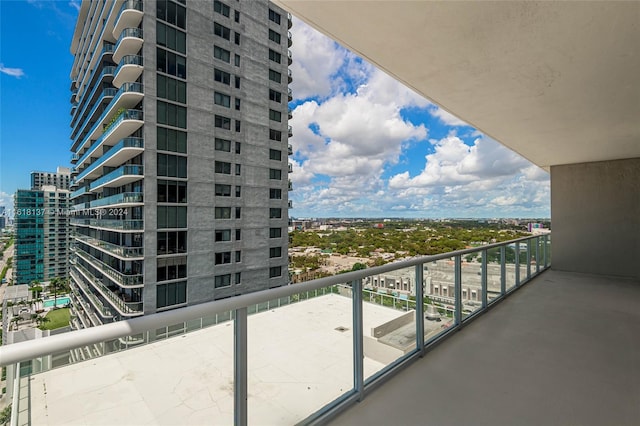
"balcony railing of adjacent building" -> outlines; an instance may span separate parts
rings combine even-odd
[[[276,404],[282,412],[273,414],[283,423],[313,422],[364,398],[365,391],[376,386],[511,293],[550,266],[551,234],[546,234],[437,255],[414,258],[376,267],[200,304],[41,339],[0,347],[0,365],[8,367],[7,383],[13,394],[13,416],[38,408],[32,402],[28,404],[19,394],[23,381],[51,368],[51,359],[70,359],[63,355],[74,349],[99,344],[103,354],[129,349],[124,338],[133,336],[140,342],[149,343],[226,321],[233,321],[232,339],[208,339],[206,344],[230,344],[224,353],[232,353],[233,362],[215,361],[230,369],[229,376],[216,385],[233,387],[233,418],[217,419],[225,423],[246,424],[261,412],[259,405],[266,402],[253,392],[249,393],[249,376],[266,378],[263,363],[248,365],[248,352],[259,350],[259,361],[269,356],[268,344],[281,363],[283,345],[295,354],[295,364],[281,366],[269,399],[281,393],[295,399],[278,400]],[[309,330],[301,329],[296,319],[278,318],[270,331],[248,335],[249,326],[256,327],[278,313],[299,306],[302,317],[311,318]],[[320,330],[317,325],[331,317],[330,332],[333,343],[318,342]],[[304,394],[281,381],[283,374],[287,383],[298,380],[304,384]],[[379,276],[388,276],[385,288],[370,286]],[[435,287],[451,289],[447,292],[439,291],[438,301],[429,297]],[[318,351],[337,351],[342,344],[344,349],[318,358]],[[412,281],[414,291],[401,290]],[[294,414],[281,407],[297,407]],[[254,321],[252,313],[263,315]],[[300,343],[304,336],[314,337]],[[161,352],[165,346],[154,346]]]
[[[77,233],[71,235],[75,238],[102,251],[120,258],[125,258],[129,260],[142,259],[144,258],[144,251],[143,247],[130,247],[118,245]]]
[[[140,153],[144,147],[144,139],[140,137],[128,137],[121,140],[115,145],[110,148],[107,152],[103,153],[100,158],[92,163],[79,173],[75,178],[75,182],[79,182],[89,174],[95,171],[100,166],[109,160],[113,158],[115,154],[119,154],[121,161],[125,161]],[[127,155],[122,155],[123,150],[128,150],[132,152]],[[93,150],[94,146],[90,149]]]

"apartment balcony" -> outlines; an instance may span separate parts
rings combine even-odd
[[[71,218],[69,223],[73,226],[87,227],[100,230],[105,230],[123,232],[139,232],[144,230],[144,220],[128,220],[106,219],[80,218]]]
[[[290,180],[288,180],[288,191],[289,191],[293,190],[292,181]]]
[[[102,166],[111,167],[116,166],[125,162],[138,155],[144,151],[144,139],[139,137],[128,137],[121,140],[101,155],[99,159],[90,164],[76,176],[75,181],[80,182],[85,179],[92,179],[100,175]],[[84,158],[82,164],[91,158],[91,152]],[[96,148],[92,147],[91,151],[95,152]]]
[[[71,121],[72,133],[72,139],[80,128],[76,127],[82,118],[84,122],[81,127],[85,127],[88,119],[92,117],[93,113],[104,99],[104,93],[98,98],[95,96],[98,91],[107,89],[111,90],[111,98],[115,95],[116,91],[114,88],[110,87],[105,88],[103,83],[110,83],[116,69],[116,66],[103,66],[98,76],[92,75],[91,79],[93,88],[90,94],[86,96],[83,96],[81,113],[76,109],[76,114],[72,114],[73,116]],[[86,109],[93,105],[92,111],[90,114],[86,114]],[[97,74],[98,69],[95,69],[92,74]]]
[[[90,184],[90,191],[97,191],[106,187],[119,187],[139,180],[143,178],[143,166],[139,165],[130,165],[126,164],[108,173]]]
[[[136,192],[126,192],[109,196],[95,200],[90,202],[88,208],[91,209],[101,207],[132,207],[139,206],[143,205],[143,194]]]
[[[288,155],[293,155],[293,151],[292,144],[288,144]]]
[[[71,200],[83,195],[90,193],[92,193],[91,192],[88,187],[84,186],[82,186],[77,190],[72,192],[69,197]]]
[[[289,209],[293,208],[293,204],[291,200],[288,200],[288,207]]]
[[[143,69],[143,57],[136,55],[126,55],[121,59],[117,68],[114,74],[113,85],[118,88],[125,82],[135,82],[142,73]]]
[[[291,65],[293,61],[292,58],[292,53],[289,49],[287,52],[288,61],[288,65]]]
[[[108,265],[88,253],[78,249],[77,255],[89,263],[117,285],[124,288],[141,288],[144,284],[143,275],[139,274],[123,273]]]
[[[287,71],[288,77],[288,82],[289,84],[292,83],[292,72],[289,68]]]
[[[115,46],[113,57],[114,62],[119,63],[122,58],[126,55],[136,55],[140,50],[143,43],[143,33],[141,29],[137,28],[125,28],[121,33]]]
[[[72,131],[71,138],[76,139],[80,139],[80,135],[88,128],[95,127],[96,120],[100,117],[97,113],[101,107],[104,107],[109,104],[106,102],[111,102],[117,93],[117,89],[111,87],[103,88],[103,89],[95,98],[95,102],[85,102],[82,113],[77,115],[72,121],[73,130]],[[101,86],[96,86],[90,95],[93,99],[96,91]],[[78,126],[75,125],[76,119],[80,120],[82,116],[82,123]],[[87,113],[85,109],[92,105],[91,110]],[[100,112],[101,115],[104,112]]]
[[[101,50],[97,54],[95,53],[91,56],[90,63],[85,65],[86,69],[78,86],[78,94],[80,97],[84,97],[84,92],[89,86],[88,84],[93,78],[98,63],[104,61],[110,61],[114,50],[114,45],[106,41],[105,41]],[[92,72],[87,70],[95,70]]]
[[[125,260],[144,260],[144,247],[130,247],[118,245],[80,234],[74,234],[73,236],[75,239],[93,247],[110,255]]]
[[[634,425],[637,421],[637,397],[640,387],[637,363],[640,287],[633,281],[566,272],[548,271],[550,251],[548,235],[526,239],[526,250],[514,257],[512,246],[506,243],[407,260],[388,265],[230,298],[0,348],[0,364],[7,367],[7,393],[20,392],[22,383],[29,383],[30,393],[16,395],[17,414],[29,415],[33,423],[94,423],[197,424],[215,420],[222,424],[374,424],[599,424]],[[98,344],[110,354],[90,361],[50,370],[50,355]],[[415,286],[416,295],[366,288],[367,279],[394,272],[424,285]],[[453,304],[437,303],[430,297],[432,272],[443,278],[444,271],[453,290]],[[469,300],[462,295],[466,286],[477,286],[480,300]],[[121,339],[132,335],[146,346],[130,349]],[[177,394],[183,403],[180,410],[165,409]],[[481,261],[462,262],[468,255],[481,256]],[[132,398],[116,398],[135,386]],[[93,409],[99,403],[104,410]]]
[[[289,102],[293,100],[292,91],[291,87],[290,89],[289,87],[287,91],[288,100]]]
[[[292,165],[290,162],[288,165],[288,173],[293,173],[293,170]]]
[[[292,17],[291,13],[287,13],[287,21],[288,29],[291,29],[292,27]]]
[[[293,117],[292,114],[293,110],[290,108],[288,108],[288,118],[290,121]]]
[[[98,312],[103,318],[108,319],[113,318],[115,311],[109,305],[105,305],[90,289],[91,285],[87,283],[97,280],[86,268],[79,264],[76,264],[75,267],[78,272],[71,270],[70,274],[75,285],[90,302],[92,306],[92,308],[83,301],[81,305],[87,314],[85,315],[89,318],[90,324],[83,323],[83,325],[96,326],[102,325],[103,323],[93,312]],[[82,300],[82,296],[77,297],[77,299]]]
[[[293,126],[288,126],[287,131],[288,129],[288,137],[292,137],[293,136],[292,127]]]
[[[95,154],[100,156],[98,149],[105,145],[115,144],[119,140],[128,137],[137,130],[144,124],[142,111],[134,109],[120,109],[113,117],[107,126],[103,131],[102,135],[96,139],[80,158],[76,165],[77,169]],[[99,122],[95,124],[101,124]]]
[[[288,31],[287,34],[288,43],[288,47],[292,47],[292,35],[290,31]]]
[[[125,28],[137,28],[142,20],[144,14],[143,11],[143,2],[140,0],[126,0],[120,9],[114,25],[112,35],[116,40]]]

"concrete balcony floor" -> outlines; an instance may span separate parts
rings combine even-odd
[[[348,409],[332,421],[334,425],[638,425],[640,421],[640,285],[638,281],[548,270],[466,327],[367,395],[363,401]]]

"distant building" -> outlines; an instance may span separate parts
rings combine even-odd
[[[4,229],[6,226],[6,215],[5,206],[0,206],[0,231]]]
[[[69,191],[65,189],[59,189],[54,186],[45,185],[37,190],[18,190],[14,196],[15,214],[14,220],[15,234],[15,245],[13,273],[14,284],[29,284],[34,281],[47,281],[57,277],[67,278],[68,274],[69,246],[70,241],[68,212],[69,204]]]
[[[70,190],[71,172],[69,168],[63,167],[57,167],[56,173],[50,172],[35,171],[31,172],[31,190],[40,190],[44,186],[54,186],[59,189]]]

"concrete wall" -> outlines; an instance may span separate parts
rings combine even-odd
[[[555,166],[551,167],[552,266],[553,269],[606,275],[640,278],[640,158],[622,160]]]

